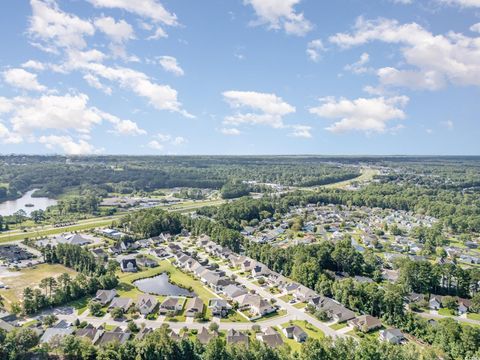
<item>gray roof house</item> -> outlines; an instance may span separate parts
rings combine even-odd
[[[281,335],[271,327],[270,327],[266,329],[264,333],[261,333],[257,334],[256,339],[264,343],[268,346],[274,348],[282,346],[284,343]]]
[[[295,325],[292,326],[288,326],[284,328],[282,330],[285,335],[288,339],[293,339],[298,342],[305,342],[308,336],[299,326]]]
[[[185,316],[191,317],[195,316],[195,314],[199,313],[203,313],[204,307],[204,305],[201,299],[197,297],[193,297],[195,298],[190,299],[186,307],[185,312]]]
[[[179,312],[183,309],[184,303],[184,299],[182,298],[176,297],[170,296],[172,297],[168,297],[160,304],[159,311],[162,314],[164,314],[171,311],[175,313]]]
[[[122,272],[137,272],[138,268],[137,267],[136,259],[128,258],[124,259],[123,258],[120,262],[120,265]]]
[[[398,329],[387,329],[385,330],[381,330],[379,333],[379,339],[382,341],[386,341],[393,344],[398,344],[402,343],[405,339],[405,338],[402,332]]]
[[[153,311],[157,305],[158,301],[156,297],[152,295],[144,294],[142,294],[138,296],[137,301],[137,306],[139,310],[142,315],[147,315]]]
[[[121,308],[123,312],[126,312],[133,304],[133,300],[130,298],[129,298],[118,297],[113,299],[108,308],[110,310],[114,308]]]
[[[115,290],[114,289],[112,290],[98,290],[96,294],[96,296],[94,300],[99,302],[100,304],[105,305],[112,301],[113,299],[116,295],[117,294]]]

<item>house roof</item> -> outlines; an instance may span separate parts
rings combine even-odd
[[[215,335],[208,332],[208,330],[204,327],[202,327],[202,328],[198,334],[197,333],[197,338],[201,344],[206,345]]]

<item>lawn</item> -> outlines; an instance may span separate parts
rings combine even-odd
[[[287,295],[284,295],[278,298],[280,299],[287,303],[293,299],[293,295],[289,294],[285,294]]]
[[[480,321],[480,314],[472,313],[468,313],[467,316],[468,319]]]
[[[222,317],[221,322],[249,322],[249,320],[247,319],[239,313],[235,311],[231,311],[228,316],[227,318],[223,318]]]
[[[298,303],[293,305],[293,306],[298,309],[302,309],[306,307],[307,305],[306,303],[302,302]]]
[[[271,313],[264,316],[259,319],[252,321],[255,322],[260,322],[268,320],[275,318],[281,317],[286,315],[287,313],[287,311],[282,309],[283,310],[281,310],[274,312]]]
[[[291,324],[296,325],[303,329],[307,334],[309,338],[317,339],[318,340],[324,338],[324,333],[319,329],[304,320],[294,320],[294,321],[283,324],[282,323],[282,328],[289,326],[291,326]]]
[[[72,306],[73,308],[77,310],[78,314],[79,315],[83,314],[88,308],[88,304],[90,300],[90,298],[89,297],[85,297],[80,299],[79,299],[69,303],[68,305]]]
[[[8,272],[11,276],[1,277],[0,280],[10,289],[4,289],[0,290],[0,295],[5,298],[5,303],[9,309],[12,302],[18,302],[23,296],[23,292],[24,288],[29,287],[35,288],[39,285],[42,279],[49,277],[57,277],[63,273],[67,273],[73,276],[77,275],[75,271],[58,264],[51,265],[49,264],[41,264],[31,268]]]
[[[345,322],[341,323],[336,323],[329,326],[331,329],[335,330],[339,330],[343,328],[347,327],[347,323]]]
[[[446,308],[442,308],[438,310],[438,314],[444,316],[456,316],[455,312],[452,310]]]

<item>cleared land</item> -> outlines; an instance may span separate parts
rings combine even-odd
[[[77,273],[73,270],[57,264],[52,265],[48,264],[42,264],[31,268],[10,272],[0,273],[0,281],[10,288],[8,289],[1,289],[0,294],[5,300],[5,305],[9,308],[11,303],[20,301],[23,296],[23,290],[27,287],[37,287],[42,279],[49,277],[57,277],[63,273],[67,273],[73,276]]]

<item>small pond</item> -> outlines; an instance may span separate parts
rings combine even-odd
[[[27,192],[20,198],[13,200],[7,201],[0,203],[0,215],[5,216],[12,215],[19,210],[24,210],[28,216],[35,210],[45,210],[49,206],[56,205],[58,201],[45,197],[32,197],[32,194],[38,189],[34,189]]]
[[[195,296],[195,293],[171,283],[169,277],[167,273],[162,273],[162,274],[149,278],[141,279],[134,282],[133,283],[140,291],[156,295],[165,296]]]

